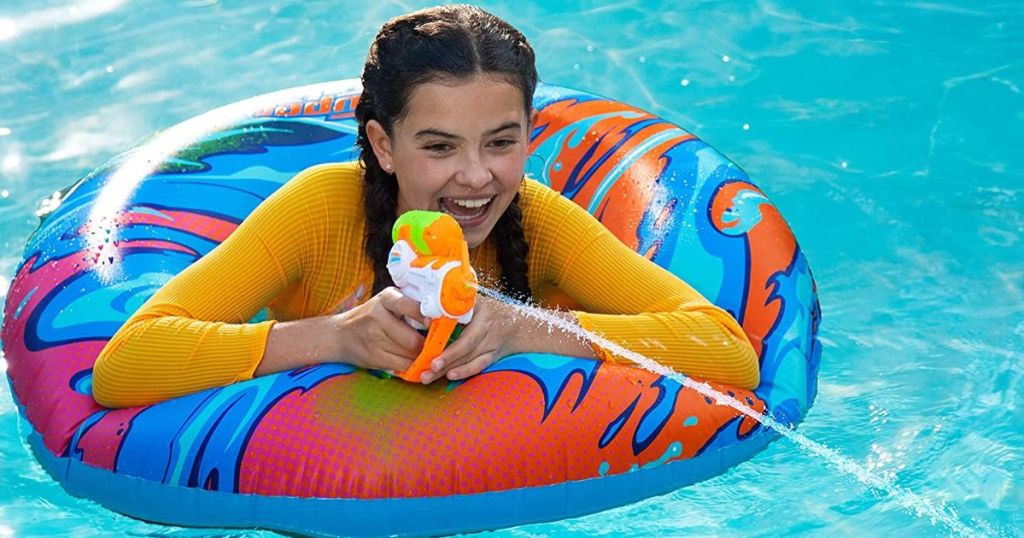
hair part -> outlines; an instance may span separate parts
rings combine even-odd
[[[418,85],[429,82],[461,82],[480,75],[500,77],[519,89],[523,97],[524,110],[529,119],[537,80],[534,51],[522,33],[503,20],[474,6],[456,4],[424,9],[392,19],[384,24],[371,45],[361,78],[363,91],[355,111],[358,127],[357,142],[364,179],[364,209],[367,221],[364,250],[372,263],[374,274],[373,294],[394,284],[385,266],[392,245],[391,231],[397,216],[398,183],[394,175],[384,170],[377,159],[367,134],[366,125],[371,119],[379,122],[389,136],[393,133],[393,126],[406,115],[410,96]],[[503,291],[520,299],[527,300],[533,297],[528,283],[527,246],[522,226],[522,214],[518,193],[492,230],[497,251]]]

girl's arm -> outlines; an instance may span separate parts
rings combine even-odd
[[[251,324],[247,322],[285,288],[302,279],[315,247],[304,242],[326,237],[326,199],[313,168],[291,180],[257,207],[223,243],[167,282],[129,318],[102,350],[94,366],[93,393],[98,403],[110,407],[145,405],[205,389],[251,378],[262,358],[274,320]]]
[[[537,274],[574,298],[583,308],[573,313],[581,326],[689,376],[712,380],[752,389],[759,384],[759,361],[743,330],[731,315],[708,301],[688,284],[627,247],[586,211],[557,193],[531,180],[524,187],[535,201],[524,215],[535,234],[530,244],[532,263],[538,263]],[[594,344],[593,352],[602,359],[616,362],[631,363]]]

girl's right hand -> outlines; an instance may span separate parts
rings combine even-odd
[[[333,316],[333,323],[336,328],[339,360],[361,368],[386,370],[401,372],[408,369],[423,346],[424,337],[406,322],[404,316],[426,325],[426,321],[420,312],[419,302],[403,295],[397,287],[387,287],[364,303],[347,311]]]

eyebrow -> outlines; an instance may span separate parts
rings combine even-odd
[[[416,138],[421,138],[431,136],[436,136],[448,139],[460,139],[460,136],[437,129],[432,128],[428,128],[419,131],[413,136]],[[519,122],[513,121],[509,121],[499,126],[484,133],[487,136],[493,135],[505,130],[512,129],[518,129],[522,126]]]

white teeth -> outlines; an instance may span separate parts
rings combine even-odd
[[[493,197],[491,198],[476,200],[468,200],[448,199],[453,203],[462,207],[473,209],[482,207],[491,201]]]

